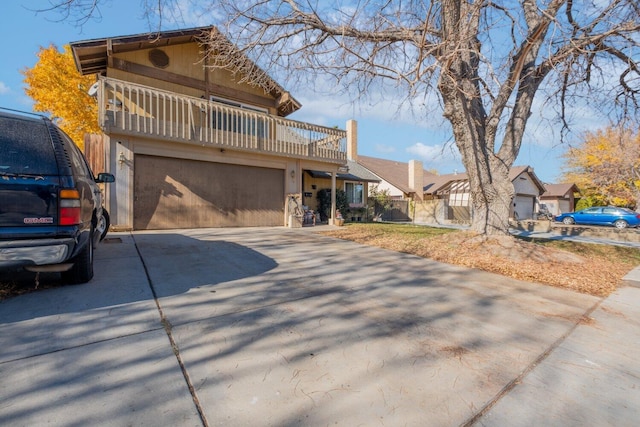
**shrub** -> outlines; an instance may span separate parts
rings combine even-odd
[[[318,208],[318,213],[319,211],[321,221],[327,221],[330,216],[331,206],[331,189],[322,189],[317,192]],[[342,213],[346,213],[348,209],[347,197],[345,191],[338,189],[336,191],[336,209]]]

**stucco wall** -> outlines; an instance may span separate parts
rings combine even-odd
[[[515,194],[539,196],[540,190],[535,184],[531,178],[528,174],[523,174],[513,181],[514,186]]]
[[[443,199],[437,199],[433,200],[428,200],[421,202],[414,202],[413,210],[413,219],[415,223],[434,224],[441,224],[446,222],[446,207]]]

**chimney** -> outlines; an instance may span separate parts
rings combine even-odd
[[[346,131],[347,135],[347,159],[353,161],[357,161],[358,157],[357,152],[357,121],[352,119],[347,121],[346,127],[347,127]]]
[[[423,165],[421,161],[415,160],[411,160],[409,163],[408,172],[409,176],[408,177],[409,188],[415,193],[415,200],[419,200],[422,201],[424,196],[424,174]]]

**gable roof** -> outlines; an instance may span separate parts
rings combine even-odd
[[[424,194],[437,194],[453,192],[458,192],[462,191],[466,192],[470,191],[468,181],[468,177],[466,173],[454,173],[456,174],[433,175],[430,180],[424,182]]]
[[[509,173],[509,177],[513,183],[516,179],[520,176],[526,173],[530,176],[534,183],[539,189],[539,194],[543,194],[545,190],[545,186],[543,182],[539,180],[539,179],[534,172],[533,168],[529,166],[515,166],[510,169]]]
[[[361,165],[357,162],[352,160],[347,160],[347,166],[349,169],[349,173],[359,178],[358,180],[362,181],[373,182],[381,182],[380,178]]]
[[[547,198],[564,198],[570,196],[572,193],[580,191],[574,183],[563,183],[559,184],[545,184],[545,192],[540,197]]]
[[[435,175],[430,179],[425,181],[425,185],[424,189],[426,194],[440,194],[452,192],[460,192],[469,191],[468,176],[466,173],[457,173],[455,174]],[[513,166],[509,172],[509,177],[512,182],[524,173],[528,173],[534,182],[534,183],[539,189],[541,195],[545,190],[545,186],[537,177],[534,172],[532,167],[528,166]]]
[[[357,163],[371,172],[381,179],[389,183],[400,190],[405,193],[412,193],[413,191],[409,185],[409,164],[395,161],[358,155]],[[436,175],[424,170],[424,182],[428,182]]]
[[[189,43],[207,44],[213,46],[219,46],[221,51],[234,55],[235,60],[222,62],[213,54],[216,65],[236,73],[242,73],[247,83],[259,87],[279,101],[278,109],[283,115],[287,115],[301,108],[301,104],[288,92],[245,55],[241,53],[226,37],[219,32],[215,26],[208,26],[185,29],[146,33],[80,41],[70,43],[77,69],[83,75],[103,73],[107,70],[110,55],[118,53]]]
[[[348,172],[344,173],[337,173],[335,178],[348,181],[375,182],[378,183],[380,179],[363,167],[353,161],[349,160],[347,162]],[[331,178],[331,172],[312,170],[306,170],[312,177],[319,178]]]

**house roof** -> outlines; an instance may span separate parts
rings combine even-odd
[[[368,170],[357,162],[352,160],[347,160],[347,164],[349,171],[349,173],[354,175],[360,179],[357,179],[361,181],[374,182],[380,182],[380,178]]]
[[[455,174],[435,175],[425,182],[424,190],[426,194],[437,194],[469,191],[468,176],[466,173],[457,173]],[[509,170],[509,177],[512,182],[524,173],[528,173],[532,178],[536,186],[538,186],[541,193],[545,191],[545,185],[539,180],[530,166],[515,166]]]
[[[357,163],[405,193],[409,193],[414,192],[409,186],[408,163],[364,156],[359,155]],[[439,175],[424,171],[423,189],[425,194],[438,194],[469,191],[468,175],[465,173],[459,173]],[[545,191],[545,186],[536,176],[532,167],[528,166],[515,166],[510,169],[509,178],[513,181],[523,174],[528,172],[541,194]]]
[[[454,173],[456,174],[433,175],[429,180],[424,182],[424,194],[435,194],[465,191],[469,191],[468,177],[466,173]]]
[[[543,194],[545,190],[545,186],[543,182],[539,180],[539,179],[534,172],[533,168],[529,166],[515,166],[510,169],[509,173],[509,177],[511,181],[515,181],[518,177],[527,172],[531,178],[536,186],[537,186],[539,190],[539,194]]]
[[[226,66],[220,66],[247,76],[246,81],[251,84],[261,87],[278,101],[278,109],[283,116],[300,109],[301,104],[251,60],[243,54],[225,37],[213,26],[185,29],[85,40],[70,43],[76,67],[82,75],[102,73],[106,71],[109,63],[109,58],[112,54],[189,43],[198,43],[219,46],[221,50],[235,56],[236,61],[225,61]]]
[[[545,184],[545,192],[540,196],[543,198],[564,198],[568,196],[572,193],[579,191],[576,185],[572,183],[562,183],[560,184]]]
[[[350,181],[373,182],[380,182],[379,178],[355,162],[350,160],[347,161],[348,173],[340,173],[336,174],[336,178],[338,179]],[[331,178],[331,172],[312,170],[307,171],[312,177],[319,178]]]
[[[357,163],[381,179],[385,180],[398,189],[405,193],[409,193],[413,192],[409,185],[409,176],[408,172],[409,164],[401,162],[358,155]],[[435,175],[424,170],[424,182],[429,182]]]

